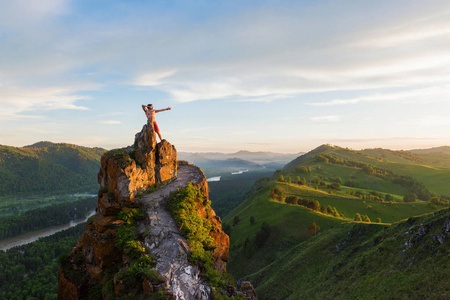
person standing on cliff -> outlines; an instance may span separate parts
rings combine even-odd
[[[142,105],[142,109],[143,109],[146,115],[148,121],[147,124],[149,125],[151,124],[152,126],[154,131],[158,134],[160,141],[162,140],[158,125],[157,126],[155,115],[157,113],[168,110],[171,110],[171,107],[166,108],[166,109],[155,110],[154,111],[152,103],[147,105]]]

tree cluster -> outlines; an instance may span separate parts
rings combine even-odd
[[[354,221],[359,222],[371,222],[371,221],[368,215],[361,215],[360,213],[356,213],[355,216]],[[381,219],[379,218],[378,217],[377,221],[379,220],[381,224]]]
[[[272,199],[280,202],[284,202],[288,204],[303,206],[312,210],[326,214],[332,215],[332,216],[345,218],[345,213],[340,214],[335,207],[327,206],[321,205],[319,201],[312,199],[306,198],[302,198],[292,195],[284,197],[282,191],[277,188],[272,189],[270,194]]]
[[[430,204],[435,205],[450,206],[450,200],[448,199],[436,197],[432,197],[429,202]]]
[[[295,168],[295,171],[298,173],[305,174],[309,174],[311,171],[311,167],[307,166],[299,166]]]

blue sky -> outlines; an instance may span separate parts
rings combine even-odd
[[[408,149],[450,145],[450,51],[450,1],[132,1],[0,0],[0,145],[22,146],[45,140],[111,149],[132,144],[134,137],[146,121],[140,104],[154,103],[155,108],[173,107],[171,111],[158,114],[157,119],[162,135],[180,151],[210,151],[231,152],[241,150],[293,153],[310,150],[324,143],[357,149],[376,147]]]

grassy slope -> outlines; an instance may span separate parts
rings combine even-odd
[[[307,186],[300,186],[296,184],[277,183],[277,186],[284,191],[285,195],[295,195],[302,198],[309,198],[314,199],[327,206],[329,205],[336,208],[339,213],[345,212],[348,221],[352,221],[357,213],[368,215],[373,223],[379,216],[384,223],[390,223],[406,219],[412,216],[418,215],[435,211],[436,208],[431,207],[425,202],[406,203],[402,202],[398,203],[379,202],[366,200],[364,201],[358,198],[347,195],[343,192],[336,192],[331,196],[326,192],[322,190],[315,191],[317,190]]]
[[[368,189],[394,194],[403,195],[405,191],[403,187],[382,179],[364,174],[361,170],[344,166],[332,165],[316,162],[314,159],[315,155],[322,152],[352,161],[362,162],[368,164],[382,167],[390,170],[399,175],[405,175],[410,176],[418,181],[423,183],[431,192],[437,195],[446,195],[450,196],[450,169],[446,160],[441,157],[443,155],[447,156],[449,154],[435,153],[431,153],[427,152],[423,154],[404,151],[395,151],[383,149],[369,149],[361,151],[355,151],[334,146],[322,145],[309,153],[298,158],[286,165],[283,170],[293,178],[298,175],[303,175],[295,173],[295,167],[300,166],[312,166],[313,172],[307,176],[302,177],[313,178],[318,176],[333,177],[340,176],[344,182],[350,178],[353,178]],[[322,171],[314,170],[318,165],[322,167]]]
[[[360,184],[361,188],[388,193],[396,195],[402,195],[405,193],[405,189],[401,186],[374,176],[369,176],[359,169],[350,167],[328,164],[321,164],[312,162],[307,165],[312,168],[312,172],[308,174],[302,174],[297,172],[293,169],[284,171],[284,177],[290,176],[294,183],[296,177],[304,178],[307,180],[312,180],[320,176],[327,178],[333,178],[340,177],[344,183],[350,179],[356,180]],[[320,165],[320,169],[316,168]]]
[[[394,163],[385,163],[386,167],[394,171],[395,173],[403,175],[408,175],[423,183],[431,192],[437,195],[446,195],[450,196],[450,168],[442,168],[423,165],[404,164]]]
[[[232,225],[235,216],[239,216],[241,222],[237,225],[232,227],[231,236],[232,259],[226,266],[234,276],[239,277],[252,273],[267,265],[282,255],[288,249],[286,245],[290,245],[297,244],[306,240],[309,238],[308,227],[309,223],[314,221],[320,225],[322,230],[326,230],[346,221],[319,214],[310,213],[308,209],[297,206],[285,205],[275,202],[269,200],[269,192],[275,183],[270,183],[254,193],[229,214],[224,219],[224,223]],[[263,248],[250,251],[239,250],[247,237],[252,239],[260,229],[263,222],[267,222],[272,228],[272,233]],[[252,226],[249,221],[251,216],[254,216],[256,223]]]
[[[351,178],[361,183],[359,188],[342,187],[342,192],[333,191],[333,195],[328,194],[327,188],[314,189],[310,187],[276,182],[272,180],[257,183],[255,190],[245,201],[224,218],[224,223],[231,225],[235,216],[239,216],[242,221],[231,229],[231,257],[227,269],[237,278],[250,278],[256,286],[261,299],[338,298],[375,298],[377,294],[385,295],[389,298],[407,298],[415,295],[413,291],[420,277],[427,285],[416,295],[424,295],[426,289],[434,288],[430,295],[438,296],[447,295],[448,291],[440,287],[445,283],[440,277],[436,282],[427,278],[436,269],[437,274],[442,275],[449,269],[442,268],[439,263],[448,258],[448,247],[442,250],[444,254],[431,261],[425,258],[431,266],[421,262],[414,264],[403,273],[405,259],[398,258],[401,246],[406,242],[400,238],[404,232],[398,232],[399,225],[390,226],[388,230],[391,240],[382,231],[387,225],[356,223],[350,222],[356,212],[368,215],[373,222],[379,217],[385,222],[390,223],[431,212],[437,209],[419,201],[414,203],[384,203],[361,200],[353,196],[346,194],[346,190],[374,191],[392,194],[396,201],[400,201],[406,190],[402,187],[377,177],[367,175],[359,169],[316,162],[313,156],[323,151],[344,159],[390,168],[397,174],[405,174],[422,181],[433,193],[440,194],[450,188],[446,178],[450,171],[441,166],[424,166],[422,158],[406,153],[378,150],[369,154],[324,145],[303,156],[296,159],[287,165],[282,172],[285,177],[291,176],[293,183],[297,176],[310,180],[321,176],[328,184],[331,178],[341,177],[344,182]],[[340,219],[314,212],[302,207],[271,201],[268,194],[276,185],[284,191],[285,195],[294,195],[318,200],[321,204],[335,206],[339,212],[346,212],[347,220]],[[272,228],[269,239],[262,248],[243,246],[246,238],[253,240],[263,222],[268,222]],[[354,226],[364,233],[351,242],[354,247],[349,251],[336,254],[335,245],[348,237]],[[321,228],[319,236],[310,238],[307,227],[314,220]],[[383,247],[361,247],[373,243],[377,236],[384,236]],[[311,166],[312,172],[308,174],[300,174],[295,166]],[[254,216],[256,220],[255,226],[249,223],[250,216]],[[379,272],[372,273],[379,266]],[[377,282],[383,283],[380,287]]]
[[[256,290],[261,299],[376,299],[380,297],[386,299],[447,299],[450,295],[450,286],[448,282],[450,250],[450,236],[442,245],[434,237],[443,233],[444,222],[450,218],[450,209],[437,213],[415,218],[387,227],[377,225],[357,224],[353,226],[349,224],[333,228],[291,248],[287,254],[256,273],[247,276],[257,286]],[[424,224],[428,232],[409,247],[407,242],[418,236],[417,232],[420,224]]]
[[[374,164],[382,166],[391,170],[397,174],[410,176],[421,182],[433,193],[440,195],[450,195],[450,164],[449,166],[450,157],[448,154],[423,152],[411,153],[412,161],[398,156],[398,154],[409,153],[402,151],[394,151],[382,149],[372,149],[370,150],[364,150],[363,152],[370,155],[379,157],[383,159],[382,161],[374,161]]]

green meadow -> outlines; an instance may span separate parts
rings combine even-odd
[[[417,201],[413,203],[395,202],[380,202],[367,200],[363,200],[357,197],[350,197],[346,196],[345,192],[340,192],[332,191],[334,195],[330,195],[325,191],[319,190],[306,186],[300,186],[296,184],[276,183],[277,187],[284,191],[286,195],[293,195],[302,198],[310,198],[318,201],[322,205],[336,207],[339,213],[344,212],[348,221],[353,221],[356,213],[368,215],[373,223],[377,218],[381,218],[383,223],[391,223],[409,218],[409,217],[431,212],[436,210],[436,207],[430,206],[427,202]],[[297,206],[299,205],[286,204],[284,205]]]
[[[405,244],[416,235],[420,224],[430,224],[430,230],[439,235],[439,229],[434,224],[441,226],[450,213],[448,209],[444,210],[448,198],[442,197],[444,204],[439,205],[417,199],[411,202],[404,202],[404,196],[412,191],[424,191],[434,196],[450,195],[450,169],[443,166],[425,164],[431,157],[423,158],[418,154],[408,152],[379,149],[365,150],[361,152],[327,145],[323,145],[291,162],[271,177],[257,181],[246,199],[223,219],[224,226],[230,234],[230,260],[227,265],[228,271],[238,279],[250,279],[254,285],[260,299],[374,299],[380,296],[387,299],[444,298],[450,294],[449,287],[444,278],[448,271],[449,244],[441,244],[431,235],[426,236],[418,247],[405,249]],[[339,216],[334,216],[295,204],[286,203],[285,199],[290,196],[317,201],[326,207],[330,206],[338,211]],[[354,222],[356,213],[368,216],[371,222]],[[270,196],[273,190],[281,191],[282,197]],[[322,153],[330,159],[318,159],[317,155]],[[363,168],[376,170],[372,174]],[[338,189],[331,187],[339,181]],[[395,181],[405,178],[405,183]],[[304,182],[299,185],[297,178]]]

